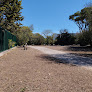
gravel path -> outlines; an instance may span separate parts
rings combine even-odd
[[[92,58],[80,56],[75,55],[67,53],[63,51],[59,51],[47,48],[38,46],[29,46],[32,48],[39,50],[44,53],[50,55],[52,57],[54,57],[61,60],[61,64],[63,60],[64,63],[67,63],[77,65],[88,66],[92,66]]]
[[[55,60],[52,60],[48,58],[44,58],[45,56],[43,53],[37,50],[32,48],[28,48],[28,50],[23,50],[23,48],[16,48],[16,49],[7,54],[2,57],[0,57],[0,92],[92,92],[92,71],[86,69],[82,67],[69,65],[68,64],[64,64],[60,63],[60,64],[55,63]]]

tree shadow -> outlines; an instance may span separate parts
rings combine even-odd
[[[85,54],[81,53],[83,54],[79,53],[69,53],[71,54],[79,56],[87,57],[92,58],[92,54]]]
[[[90,46],[71,46],[67,48],[67,50],[72,51],[92,51],[92,47]]]
[[[69,63],[64,60],[59,59],[51,56],[49,55],[42,55],[40,56],[36,56],[46,60],[47,62],[46,63],[51,64],[55,63],[53,64],[59,64],[57,65],[63,64],[73,66],[77,66],[73,64],[71,64]]]
[[[92,59],[88,57],[79,56],[70,54],[54,54],[50,55],[46,55],[40,56],[41,58],[52,61],[48,63],[53,63],[62,64],[60,63],[64,64],[67,64],[75,66],[79,65],[77,66],[92,66]]]
[[[37,56],[44,59],[47,61],[49,62],[47,63],[51,64],[54,63],[58,64],[62,63],[67,64],[62,60],[60,60],[56,58],[49,55],[44,55],[40,56]],[[48,60],[49,60],[50,61],[48,61]]]

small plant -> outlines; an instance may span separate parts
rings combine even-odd
[[[9,49],[15,46],[16,42],[12,41],[12,39],[9,39],[8,42]]]
[[[21,89],[20,92],[25,92],[26,88],[27,87],[25,87]]]

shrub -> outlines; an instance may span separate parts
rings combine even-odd
[[[9,39],[8,42],[9,49],[15,46],[16,42],[12,41],[12,39]]]

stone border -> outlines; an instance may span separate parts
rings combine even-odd
[[[1,57],[6,54],[13,50],[14,49],[18,47],[13,47],[13,48],[6,50],[2,52],[0,52],[0,57]]]

